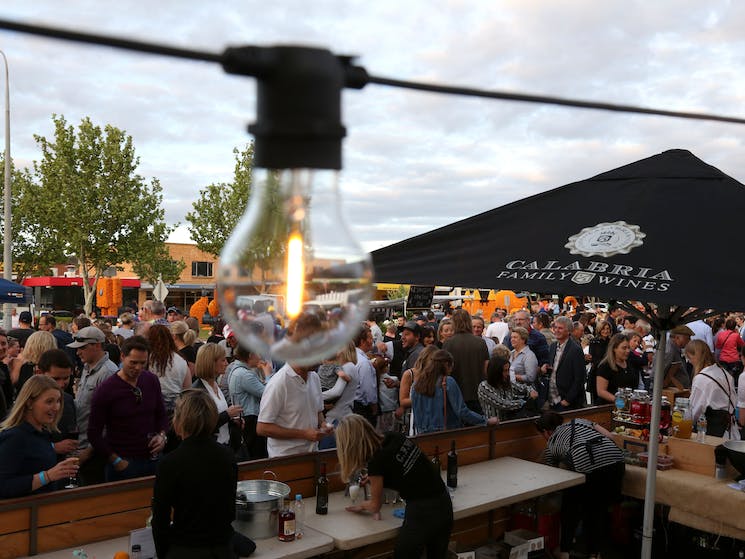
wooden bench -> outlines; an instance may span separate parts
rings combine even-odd
[[[41,495],[0,501],[0,559],[36,554],[124,536],[134,529],[143,527],[150,512],[153,477],[138,479],[67,490]],[[508,421],[496,427],[477,427],[433,433],[417,437],[417,442],[425,453],[432,455],[436,445],[443,454],[449,450],[451,440],[456,440],[460,466],[503,456],[510,456],[535,461],[546,444],[535,428],[533,419]],[[290,485],[293,495],[299,493],[306,497],[313,496],[320,463],[326,462],[332,491],[341,490],[344,485],[339,478],[336,454],[333,450],[281,458],[239,463],[239,479],[259,479],[265,476],[264,472],[271,471],[282,481]],[[507,527],[510,511],[503,509],[456,521],[452,538],[464,544],[483,542],[487,538],[500,536]],[[567,417],[585,417],[609,427],[611,406],[600,406],[566,413]],[[346,553],[350,557],[374,557],[388,554],[392,542],[384,542]]]

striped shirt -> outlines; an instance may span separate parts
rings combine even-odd
[[[559,425],[548,440],[546,452],[546,461],[549,465],[558,466],[561,462],[567,463],[566,457],[570,454],[573,464],[573,470],[579,473],[588,473],[623,460],[622,452],[611,439],[596,431],[592,422],[582,419],[574,419],[574,438],[570,448],[570,442],[572,435],[572,421]]]

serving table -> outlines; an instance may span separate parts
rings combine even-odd
[[[745,508],[745,493],[728,487],[732,480],[718,480],[714,476],[676,469],[656,472],[656,485],[655,502],[670,506],[669,520],[700,530],[745,541],[745,517],[742,513]],[[623,485],[623,494],[644,500],[647,473],[646,468],[627,465]]]
[[[249,557],[261,559],[304,559],[316,556],[333,550],[334,544],[331,538],[314,530],[306,528],[303,538],[290,542],[281,542],[276,538],[270,538],[255,540],[257,550]],[[117,551],[128,551],[129,541],[128,536],[114,539],[98,542],[72,548],[36,555],[32,559],[70,559],[74,550],[83,548],[86,552],[89,559],[111,559]]]
[[[584,483],[585,475],[511,457],[504,457],[460,467],[458,474],[458,487],[454,494],[453,503],[454,519],[461,519]],[[384,504],[381,510],[381,520],[377,521],[367,514],[346,512],[345,507],[351,505],[351,500],[340,491],[329,495],[328,515],[315,515],[315,498],[307,498],[306,526],[331,537],[337,549],[348,550],[395,538],[403,521],[393,515],[393,510],[405,506],[401,504]]]

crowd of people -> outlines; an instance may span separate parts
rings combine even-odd
[[[337,447],[343,476],[366,463],[375,496],[380,476],[399,484],[413,475],[420,481],[417,468],[401,473],[386,466],[387,455],[404,452],[411,454],[412,466],[420,461],[415,445],[406,442],[411,435],[540,415],[547,440],[558,439],[563,429],[551,413],[614,402],[619,389],[648,389],[655,360],[662,359],[665,372],[663,386],[689,390],[692,416],[707,415],[710,433],[738,438],[745,418],[745,382],[740,379],[745,361],[745,323],[740,315],[695,322],[672,329],[662,349],[658,349],[649,324],[613,306],[605,313],[588,309],[495,311],[488,319],[460,308],[446,311],[438,321],[433,312],[389,318],[371,315],[351,342],[328,359],[313,366],[279,362],[241,345],[229,326],[218,320],[206,342],[200,340],[200,324],[177,309],[148,299],[137,312],[124,312],[114,324],[84,316],[73,319],[70,333],[50,314],[40,316],[36,330],[23,312],[18,329],[0,333],[0,491],[0,499],[58,489],[71,480],[82,485],[139,477],[174,468],[172,456],[197,456],[202,451],[235,461],[292,455]],[[274,334],[296,342],[329,327],[329,317],[323,312],[302,314],[284,329],[272,321],[255,321],[256,329],[275,328]],[[411,522],[430,525],[426,511],[445,505],[439,484],[419,491],[417,484],[403,486],[412,492],[412,503],[422,498],[421,520]],[[165,480],[156,492],[175,500],[172,487]],[[188,416],[189,410],[201,410],[209,416],[204,422]],[[579,424],[573,428],[590,437],[595,427]],[[375,498],[362,507],[380,508]],[[186,448],[181,442],[197,436]],[[220,545],[228,545],[223,532]],[[618,467],[608,468],[615,477]]]

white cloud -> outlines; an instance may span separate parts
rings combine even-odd
[[[745,65],[745,4],[725,1],[664,3],[575,0],[558,3],[510,1],[384,2],[227,1],[97,2],[92,0],[61,3],[53,0],[19,1],[3,2],[0,17],[215,52],[229,45],[294,43],[323,46],[339,54],[357,54],[371,75],[686,110],[737,114],[742,111],[745,84],[738,69]],[[364,90],[344,92],[344,120],[347,127],[342,182],[345,214],[364,247],[375,248],[543,190],[587,177],[673,147],[685,148],[738,179],[745,179],[742,161],[743,127],[439,95],[368,85]],[[13,156],[17,163],[26,164],[40,156],[32,135],[51,135],[51,114],[64,114],[71,125],[88,115],[99,125],[110,123],[131,133],[141,160],[140,175],[158,178],[163,186],[167,220],[182,223],[201,186],[230,179],[233,169],[232,149],[250,140],[245,128],[255,115],[255,85],[252,79],[225,75],[217,65],[127,53],[106,48],[79,45],[0,31],[0,45],[10,62]],[[182,241],[187,237],[183,224],[174,236]]]

